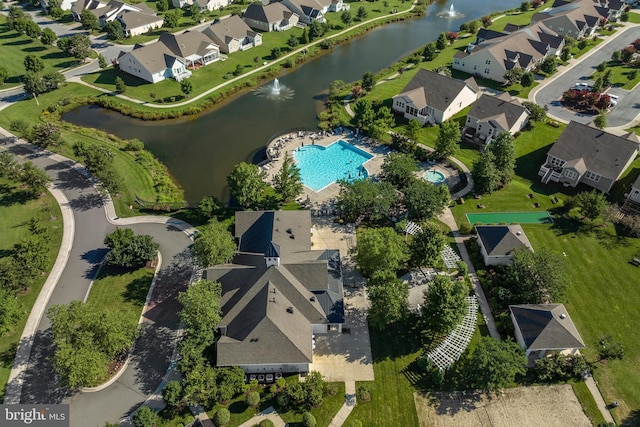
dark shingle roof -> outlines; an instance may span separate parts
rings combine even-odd
[[[310,240],[311,220],[309,214],[301,215],[294,211],[245,211],[236,213],[236,222],[235,235],[239,240],[239,251],[264,254],[269,244],[273,242],[279,245],[283,254],[289,252],[308,251],[311,247]]]
[[[411,98],[418,108],[428,105],[433,108],[440,111],[445,111],[463,89],[468,86],[473,90],[477,92],[478,88],[473,77],[465,81],[459,80],[431,71],[424,69],[420,69],[414,77],[409,82],[398,96],[405,96]]]
[[[638,144],[630,140],[603,131],[597,128],[571,121],[549,151],[548,155],[570,162],[582,161],[587,169],[604,177],[615,180],[620,176],[630,158],[634,157],[638,151]]]
[[[511,312],[515,320],[515,327],[519,330],[523,338],[527,350],[558,350],[576,348],[584,348],[585,344],[568,314],[565,308],[562,304],[528,304],[524,305],[513,305],[509,306]]]
[[[517,99],[512,99],[509,95],[502,97],[496,97],[491,95],[483,94],[476,102],[468,113],[468,116],[480,121],[491,121],[495,124],[499,125],[499,129],[503,131],[508,131],[517,121],[521,117],[523,113],[527,113],[526,108],[521,105]]]
[[[485,226],[476,226],[478,236],[482,241],[482,243],[489,256],[505,256],[512,255],[515,249],[525,246],[531,249],[531,245],[528,240],[522,229],[519,225],[502,225],[494,226],[489,225]]]

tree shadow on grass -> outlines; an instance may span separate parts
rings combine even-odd
[[[148,278],[139,278],[130,282],[127,286],[125,291],[123,295],[126,302],[140,303],[138,304],[143,305],[146,300],[146,298],[149,288],[150,282]]]
[[[3,187],[0,191],[0,206],[9,207],[17,204],[22,205],[24,204],[32,198],[26,192],[22,191],[17,191],[9,189],[9,192],[5,192]]]
[[[421,349],[422,345],[421,339],[418,338],[421,336],[420,328],[417,326],[415,316],[408,316],[407,318],[392,325],[387,326],[384,330],[378,330],[374,328],[370,328],[370,336],[372,356],[374,362],[379,362],[388,359],[395,359],[415,352]]]
[[[629,427],[640,426],[640,410],[635,410],[630,413],[630,415],[623,420],[621,426],[624,427]]]

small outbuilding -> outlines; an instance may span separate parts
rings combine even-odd
[[[496,265],[505,265],[513,262],[513,254],[515,250],[524,246],[533,252],[533,249],[524,231],[520,225],[487,225],[483,226],[476,226],[478,241],[485,266]]]

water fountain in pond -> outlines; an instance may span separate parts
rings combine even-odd
[[[438,13],[437,14],[438,17],[451,18],[457,18],[463,16],[462,14],[455,10],[453,4],[451,4],[449,9]]]
[[[294,91],[290,88],[281,84],[277,78],[271,83],[263,86],[255,90],[254,93],[258,96],[273,100],[283,100],[290,99],[294,96]]]

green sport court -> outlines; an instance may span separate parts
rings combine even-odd
[[[554,223],[549,213],[545,211],[534,211],[532,212],[505,212],[483,213],[467,213],[466,216],[470,224],[475,224],[479,223],[486,224],[490,223],[497,224],[501,223],[536,224],[543,224]]]

